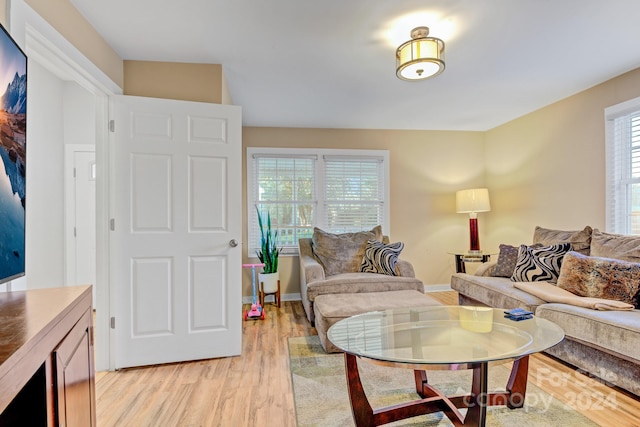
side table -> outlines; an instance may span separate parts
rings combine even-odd
[[[465,262],[479,262],[484,263],[490,261],[492,255],[495,255],[495,253],[490,253],[482,251],[478,252],[461,251],[457,251],[453,252],[449,252],[449,254],[454,255],[455,259],[456,273],[466,273]]]

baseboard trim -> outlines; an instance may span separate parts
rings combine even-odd
[[[434,285],[424,285],[424,293],[435,292],[451,291],[452,289],[449,284],[438,284]],[[300,293],[295,293],[291,294],[281,294],[281,301],[300,301],[301,299]],[[243,304],[250,304],[254,301],[252,296],[243,296],[242,301]],[[272,297],[268,297],[268,301],[272,301]]]
[[[294,293],[292,294],[281,294],[281,302],[284,301],[300,301],[301,297],[300,293]],[[253,301],[253,297],[251,296],[243,296],[242,301],[243,304],[251,304]],[[271,302],[273,299],[273,297],[269,296],[265,298],[267,302]]]

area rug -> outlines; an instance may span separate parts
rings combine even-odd
[[[344,369],[344,359],[342,354],[328,354],[324,352],[317,336],[289,338],[289,358],[298,427],[317,426],[354,426],[350,406]],[[524,408],[511,410],[504,406],[488,407],[487,426],[500,426],[509,427],[525,425],[540,427],[598,426],[590,420],[545,392],[531,382],[527,388],[527,393]],[[409,369],[383,367],[362,361],[358,361],[364,388],[373,408],[377,408],[416,399],[413,371]],[[468,393],[471,385],[471,371],[428,371],[429,382],[448,395]],[[453,426],[443,413],[435,413],[387,424],[391,426]],[[509,365],[496,365],[489,369],[489,390],[504,390],[510,372]]]

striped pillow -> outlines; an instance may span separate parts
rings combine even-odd
[[[521,245],[518,252],[518,259],[513,273],[511,277],[512,281],[524,282],[547,281],[552,283],[556,282],[560,273],[563,258],[566,253],[570,251],[572,247],[570,243],[564,243],[549,246],[537,247],[529,247],[525,245]]]
[[[392,276],[396,276],[396,265],[400,254],[404,246],[403,242],[398,242],[389,244],[385,244],[374,240],[368,240],[360,268],[360,272],[383,274]]]

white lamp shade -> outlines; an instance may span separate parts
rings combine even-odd
[[[473,213],[491,211],[490,204],[489,193],[487,188],[478,188],[476,189],[461,190],[456,192],[456,213]]]

